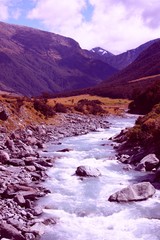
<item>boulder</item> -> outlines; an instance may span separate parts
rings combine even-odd
[[[27,144],[32,145],[36,145],[37,143],[37,139],[36,138],[32,136],[33,137],[29,136],[27,139]]]
[[[130,156],[126,154],[123,154],[117,158],[120,162],[124,163],[128,163],[129,161]]]
[[[6,162],[9,164],[15,166],[25,166],[25,162],[21,159],[10,159]]]
[[[3,111],[0,111],[0,120],[5,121],[7,120],[9,116],[7,112],[5,110],[1,110]]]
[[[39,149],[43,149],[44,148],[44,144],[42,142],[38,141],[37,142],[36,144]]]
[[[111,201],[121,202],[138,201],[144,200],[148,199],[148,198],[153,196],[156,190],[150,182],[142,182],[140,183],[134,184],[127,187],[117,192],[110,196],[108,200]]]
[[[7,139],[5,143],[5,146],[11,151],[15,151],[15,147],[14,142],[13,140]]]
[[[6,222],[1,222],[0,225],[0,231],[1,229],[0,233],[2,238],[7,238],[15,240],[25,240],[25,239],[22,235],[15,227],[10,224],[4,223]]]
[[[3,150],[0,150],[0,163],[4,163],[8,161],[10,158],[8,153]]]
[[[42,214],[43,212],[41,207],[40,206],[36,206],[36,208],[35,206],[33,210],[32,208],[32,213],[34,216],[38,216]]]
[[[30,227],[30,231],[38,235],[39,236],[43,235],[44,233],[45,225],[44,224],[40,222],[41,223],[36,223],[32,226]]]
[[[24,206],[25,206],[26,201],[25,200],[23,196],[23,195],[18,193],[17,195],[16,193],[16,197],[15,195],[14,199],[18,204],[19,205],[23,207]]]
[[[35,172],[36,171],[36,167],[32,165],[28,166],[26,166],[25,169],[30,172]]]
[[[74,150],[72,149],[67,148],[59,150],[56,152],[69,152]]]
[[[92,168],[88,166],[79,166],[78,168],[77,166],[76,172],[75,172],[77,176],[86,177],[97,177],[101,175],[100,171],[96,168]]]
[[[150,171],[156,167],[157,167],[158,163],[159,165],[159,160],[156,156],[155,154],[148,154],[148,155],[144,157],[136,167],[135,169],[139,171],[143,171],[147,170],[145,171]]]

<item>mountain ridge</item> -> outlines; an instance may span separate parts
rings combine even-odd
[[[157,38],[149,41],[143,44],[142,44],[135,48],[124,52],[116,55],[100,47],[96,47],[91,49],[90,51],[94,53],[100,59],[104,61],[110,65],[113,66],[119,70],[121,70],[128,66],[129,65],[136,60],[136,59],[143,51],[156,42],[159,41],[159,38]]]
[[[86,54],[86,50],[81,49],[78,43],[72,39],[56,34],[23,26],[8,24],[0,22],[0,90],[5,90],[19,93],[23,95],[32,96],[40,95],[44,92],[55,93],[87,87],[94,86],[117,71],[117,70],[100,60],[91,58]],[[101,71],[98,71],[100,67]]]
[[[135,61],[119,72],[113,76],[112,76],[95,87],[92,88],[88,90],[91,94],[95,94],[103,96],[118,98],[120,97],[123,98],[128,98],[133,99],[136,95],[141,93],[147,89],[150,85],[151,84],[160,79],[160,39],[158,39],[151,45],[141,53]],[[145,81],[138,80],[143,78],[144,79],[145,77]]]

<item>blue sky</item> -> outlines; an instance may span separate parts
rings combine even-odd
[[[141,0],[138,1],[130,0],[54,0],[0,0],[0,21],[29,26],[49,31],[73,38],[78,42],[82,48],[90,49],[97,46],[102,47],[114,53],[119,53],[136,47],[143,43],[152,39],[159,38],[160,34],[160,4],[159,0],[149,0],[151,1]]]

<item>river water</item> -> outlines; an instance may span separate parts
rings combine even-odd
[[[61,145],[55,145],[50,142],[47,146],[47,153],[42,153],[44,155],[57,157],[54,167],[48,171],[49,178],[44,185],[52,191],[38,202],[43,206],[44,217],[57,219],[57,224],[46,227],[45,232],[41,239],[44,240],[160,240],[160,194],[158,190],[154,197],[142,202],[122,203],[116,203],[108,201],[109,196],[115,192],[133,183],[147,179],[147,175],[133,170],[128,171],[124,170],[124,165],[117,161],[115,155],[115,151],[109,138],[117,134],[126,127],[133,126],[136,116],[127,115],[124,117],[110,117],[109,120],[112,124],[109,129],[101,129],[82,136],[70,137],[63,140]],[[97,178],[84,178],[82,179],[74,175],[76,168],[81,165],[85,165],[98,168],[102,175]],[[56,152],[65,148],[73,149],[69,152]]]

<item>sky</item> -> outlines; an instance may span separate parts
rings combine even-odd
[[[87,49],[89,50],[94,47],[101,47],[115,54],[116,54],[135,48],[148,41],[160,37],[160,0],[0,0],[0,21],[28,26],[56,33],[65,36],[70,37],[77,41],[83,49]]]

